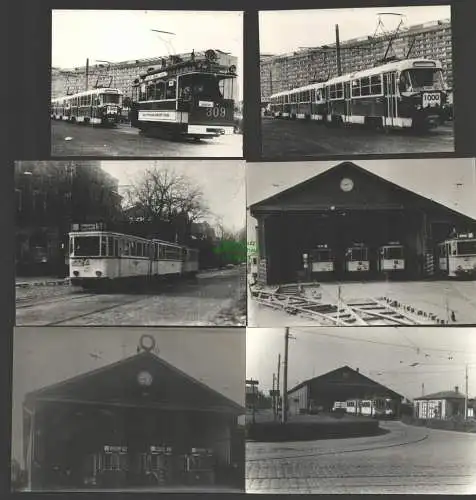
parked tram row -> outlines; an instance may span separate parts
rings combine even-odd
[[[106,231],[83,231],[69,233],[69,274],[72,285],[76,285],[85,288],[98,288],[122,282],[141,282],[149,280],[156,280],[162,277],[192,277],[196,275],[199,269],[199,251],[185,246],[156,239],[149,239]]]
[[[439,61],[424,59],[408,59],[388,63],[365,70],[332,78],[324,82],[313,83],[305,86],[277,93],[271,96],[269,106],[271,114],[274,118],[313,120],[331,125],[352,124],[360,124],[375,128],[391,128],[424,130],[435,127],[451,118],[451,108],[444,80],[442,66]]]
[[[171,64],[150,68],[132,82],[132,99],[128,117],[132,127],[138,128],[142,132],[167,132],[173,137],[183,137],[196,139],[213,138],[241,131],[240,117],[235,116],[235,105],[234,96],[237,76],[235,66],[226,67],[218,64],[216,51],[208,50],[201,55],[192,53],[190,59]],[[52,100],[50,114],[52,119],[85,124],[114,126],[123,120],[124,97],[121,91],[111,88],[98,88]]]

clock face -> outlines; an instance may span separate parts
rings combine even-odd
[[[140,385],[145,386],[150,386],[152,383],[153,379],[152,375],[149,372],[143,371],[138,374],[137,379]]]
[[[353,181],[349,178],[344,178],[341,180],[340,187],[344,192],[348,192],[352,190],[354,186],[354,185]]]

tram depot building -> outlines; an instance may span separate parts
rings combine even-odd
[[[237,422],[239,416],[245,413],[245,408],[174,367],[147,350],[134,356],[27,394],[23,406],[23,432],[24,454],[30,491],[98,488],[103,489],[146,487],[221,487],[244,490],[244,439]]]
[[[380,247],[396,242],[404,247],[405,268],[404,275],[406,279],[419,279],[433,275],[436,271],[437,259],[437,245],[455,233],[476,232],[476,220],[416,193],[399,186],[350,162],[343,162],[314,177],[250,206],[250,215],[257,220],[256,234],[259,254],[258,282],[271,285],[313,280],[312,267],[305,265],[305,257],[318,247],[331,248],[334,258],[334,270],[328,278],[343,280],[351,278],[345,267],[346,250],[357,244],[365,245],[368,249],[369,267],[366,278],[382,278],[384,273],[379,272],[377,264]]]
[[[379,398],[388,399],[395,416],[400,414],[403,396],[360,373],[359,369],[353,369],[348,366],[344,366],[319,376],[302,382],[288,391],[288,405],[290,414],[308,413],[313,411],[332,412],[336,402],[354,401],[357,405],[356,414],[363,413],[362,409],[358,403],[364,401],[372,401]]]

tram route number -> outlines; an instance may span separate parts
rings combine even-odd
[[[214,107],[212,108],[208,108],[206,112],[206,116],[210,118],[225,118],[226,114],[226,108],[224,107]]]
[[[424,108],[426,107],[439,106],[441,101],[441,97],[439,93],[424,93],[423,95],[423,99],[422,104]]]

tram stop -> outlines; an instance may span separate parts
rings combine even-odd
[[[417,281],[438,274],[438,249],[441,242],[460,233],[476,231],[476,219],[414,191],[404,188],[351,162],[342,162],[320,174],[249,206],[250,215],[257,220],[256,235],[258,246],[258,282],[269,285],[327,280],[333,281],[387,279],[398,276]]]
[[[128,358],[27,394],[23,406],[23,432],[24,454],[30,491],[102,489],[172,488],[202,491],[208,487],[244,490],[244,435],[238,424],[238,417],[246,412],[243,407],[161,359],[149,347]]]

